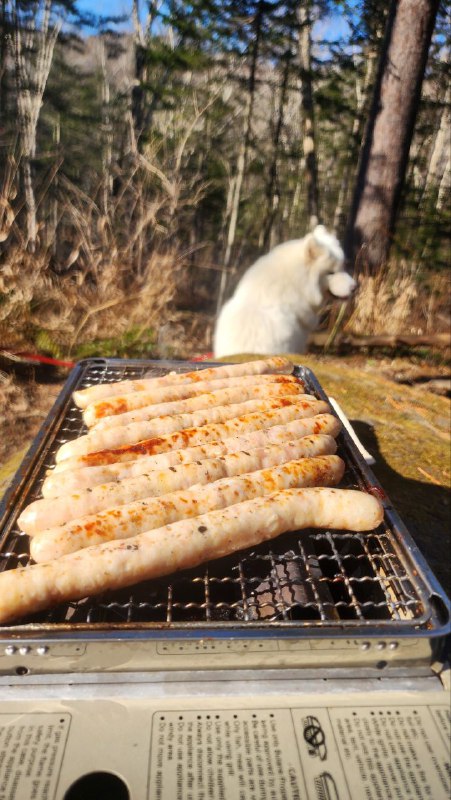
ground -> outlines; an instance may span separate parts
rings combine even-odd
[[[450,496],[449,399],[429,392],[423,383],[411,386],[398,382],[431,372],[430,366],[407,359],[382,358],[377,359],[360,356],[339,357],[309,355],[292,358],[313,370],[326,392],[339,402],[364,444],[376,460],[373,470],[442,585],[449,591],[450,570],[449,565]],[[0,496],[6,488],[63,385],[67,372],[42,368],[37,371],[28,369],[15,377],[5,376],[0,387]],[[434,368],[434,373],[444,378],[445,368]]]

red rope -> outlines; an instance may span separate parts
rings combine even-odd
[[[5,356],[12,355],[24,360],[29,361],[45,364],[64,367],[68,368],[72,368],[75,366],[75,362],[69,361],[65,361],[44,356],[25,352],[21,352],[9,354],[7,351],[0,351],[0,354],[4,354]]]

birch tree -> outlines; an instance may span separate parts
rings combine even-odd
[[[31,253],[35,250],[37,235],[36,203],[32,172],[32,162],[36,154],[36,137],[38,121],[45,89],[51,66],[55,46],[63,20],[54,17],[51,0],[37,0],[33,3],[25,5],[17,0],[12,0],[13,42],[13,51],[15,75],[17,109],[19,122],[21,167],[26,214],[27,243]]]
[[[317,157],[317,148],[315,130],[311,52],[312,8],[311,0],[305,0],[299,6],[298,13],[299,35],[299,60],[301,85],[302,128],[303,126],[302,140],[303,154],[305,163],[306,201],[309,227],[312,228],[320,221],[319,195]]]

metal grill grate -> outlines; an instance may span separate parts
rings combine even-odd
[[[406,554],[393,530],[385,524],[369,535],[335,531],[307,531],[286,534],[253,550],[239,553],[167,579],[147,582],[134,587],[69,604],[22,621],[58,626],[75,623],[89,626],[129,624],[148,627],[166,623],[175,627],[231,624],[246,627],[271,623],[286,626],[331,627],[346,625],[356,629],[371,622],[390,631],[392,624],[425,623],[430,613]],[[20,532],[15,522],[23,507],[40,495],[40,489],[46,470],[53,466],[55,452],[60,445],[85,431],[80,412],[71,402],[71,393],[76,388],[141,376],[165,374],[169,367],[178,371],[193,369],[193,365],[166,363],[149,366],[149,362],[119,362],[99,360],[85,362],[75,383],[67,386],[48,429],[41,432],[32,466],[17,487],[13,514],[5,523],[0,541],[0,570],[29,564],[28,537]],[[342,487],[371,488],[372,476],[363,474],[362,465],[356,461],[348,438],[343,433],[339,440],[339,451],[347,465]],[[308,391],[325,397],[311,372],[301,368],[298,372]]]

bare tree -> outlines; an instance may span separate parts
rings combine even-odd
[[[20,129],[21,167],[26,213],[28,249],[34,252],[37,236],[36,204],[32,173],[32,160],[36,154],[36,132],[44,93],[51,66],[55,44],[62,24],[61,20],[52,20],[52,0],[37,0],[31,13],[25,19],[21,12],[22,6],[19,0],[12,0],[13,46],[18,116]]]
[[[425,67],[439,0],[392,0],[387,21],[386,31],[362,153],[346,235],[346,247],[348,255],[353,262],[358,255],[373,273],[386,261],[389,251],[402,189],[420,96]]]
[[[0,114],[4,120],[7,110],[7,97],[8,93],[7,84],[8,40],[10,35],[9,26],[9,20],[7,12],[7,0],[1,0],[0,9]]]
[[[268,172],[269,176],[268,182],[266,188],[266,201],[267,205],[265,217],[262,229],[262,237],[265,248],[273,247],[274,229],[274,224],[280,201],[281,190],[278,169],[278,165],[280,154],[280,143],[284,121],[284,117],[290,70],[291,52],[289,49],[284,55],[284,60],[282,72],[282,76],[277,113],[277,117],[273,126],[272,149],[271,159]]]
[[[132,7],[132,16],[134,36],[135,69],[134,84],[132,91],[132,111],[135,133],[139,139],[146,123],[146,93],[144,86],[148,80],[149,74],[146,57],[146,53],[151,41],[153,26],[157,18],[161,4],[161,0],[149,0],[147,4],[147,15],[142,23],[140,0],[133,0]]]
[[[369,94],[369,89],[373,78],[377,56],[375,48],[371,47],[365,55],[365,62],[363,80],[358,77],[356,79],[355,91],[356,97],[356,112],[353,122],[351,134],[353,142],[356,142],[361,134],[362,128],[362,114],[363,110],[366,105]],[[334,230],[341,230],[345,223],[345,215],[344,210],[347,206],[352,181],[351,177],[353,172],[354,166],[351,160],[347,159],[343,169],[337,201],[334,214],[333,226]]]
[[[450,142],[451,120],[451,87],[448,85],[445,96],[443,100],[443,108],[440,115],[440,123],[432,147],[425,183],[425,192],[430,191],[441,184],[450,158]]]
[[[320,219],[316,137],[315,132],[313,93],[311,56],[311,31],[312,27],[311,10],[311,0],[305,0],[299,7],[298,12],[299,34],[299,60],[301,80],[301,97],[303,136],[303,151],[305,162],[305,178],[307,189],[307,210],[310,227],[314,227]]]
[[[99,54],[100,60],[101,82],[102,116],[102,131],[103,135],[102,146],[102,212],[107,217],[109,210],[109,205],[112,194],[113,184],[112,172],[111,168],[112,164],[113,140],[111,116],[110,103],[110,83],[107,68],[107,50],[104,37],[99,36]]]
[[[257,67],[260,50],[264,9],[264,2],[260,1],[257,7],[253,26],[254,36],[249,74],[247,99],[243,122],[243,131],[236,166],[236,171],[230,185],[230,195],[227,200],[227,204],[230,211],[227,230],[222,270],[217,302],[217,311],[222,306],[227,282],[227,271],[231,261],[232,250],[235,240],[242,187],[246,169],[251,140],[252,124],[256,87]]]

